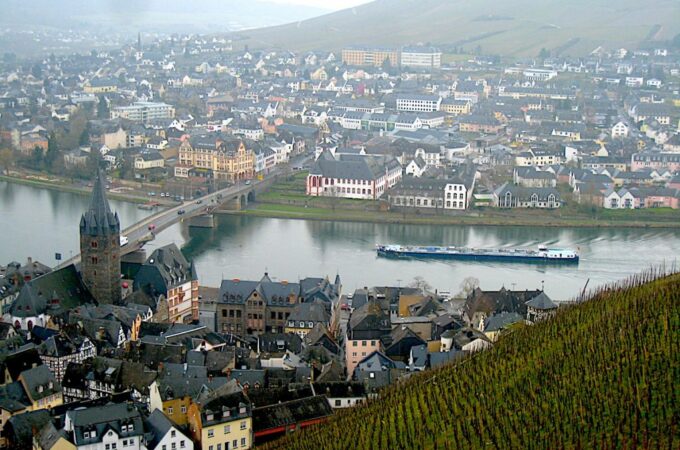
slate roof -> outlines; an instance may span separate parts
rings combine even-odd
[[[521,322],[525,319],[523,316],[515,312],[500,312],[502,313],[495,314],[489,317],[485,321],[484,328],[484,332],[493,332],[502,330],[515,323]]]
[[[80,231],[81,235],[97,236],[105,236],[118,235],[120,232],[120,222],[117,213],[113,213],[110,208],[106,195],[106,182],[104,172],[99,168],[95,179],[91,203],[88,211],[82,215],[80,225]]]
[[[51,421],[51,417],[49,411],[45,409],[39,410],[25,413],[13,416],[10,418],[3,431],[3,435],[12,443],[14,448],[21,448],[25,449],[32,448],[33,429],[39,430],[46,424]]]
[[[325,396],[319,395],[305,398],[253,409],[253,428],[255,433],[275,428],[282,427],[316,419],[324,418],[332,415],[332,410]]]
[[[162,413],[160,409],[155,409],[148,417],[145,421],[147,431],[151,433],[152,437],[147,441],[147,448],[155,448],[160,442],[175,425]]]
[[[20,378],[21,379],[27,394],[33,402],[52,395],[61,392],[61,386],[56,380],[54,376],[46,365],[43,365],[27,370],[21,373]]]
[[[95,302],[93,297],[83,283],[73,264],[60,269],[43,275],[26,283],[13,303],[10,308],[10,314],[15,317],[33,317],[49,311],[53,314],[70,309],[82,304]]]
[[[542,292],[530,300],[526,302],[526,306],[541,310],[546,310],[557,309],[558,305],[553,302],[545,293],[546,292]]]
[[[108,430],[112,430],[122,437],[137,436],[142,436],[144,432],[143,427],[142,416],[138,409],[133,405],[128,403],[108,404],[108,405],[68,411],[67,414],[71,419],[74,428],[73,433],[75,446],[81,446],[95,444],[101,442],[103,436]],[[84,438],[84,431],[96,431],[96,435],[93,437]],[[126,424],[134,426],[131,431],[122,432],[122,426]]]
[[[3,362],[4,369],[8,372],[12,381],[16,381],[21,373],[26,370],[42,365],[42,361],[36,348],[32,347],[30,348],[26,348],[11,354],[6,357]]]
[[[169,290],[186,283],[198,279],[193,263],[189,263],[176,245],[172,243],[155,250],[142,265],[136,275],[134,281],[135,289],[142,289],[154,295],[166,294]]]
[[[300,294],[301,289],[300,284],[296,283],[282,282],[273,282],[266,273],[260,281],[250,281],[234,279],[232,280],[223,280],[221,284],[218,299],[221,303],[231,303],[242,304],[256,291],[266,301],[268,305],[287,305],[294,306],[288,300],[289,295],[293,295],[296,299]]]
[[[400,167],[399,163],[393,156],[375,156],[369,155],[365,156],[353,155],[339,155],[334,159],[319,158],[309,171],[310,175],[320,175],[326,178],[339,178],[343,179],[371,181],[376,180],[382,176],[389,170],[394,170]]]
[[[326,324],[330,322],[330,315],[323,304],[317,303],[303,303],[295,305],[288,318],[289,321],[302,321],[306,322],[311,321],[317,323],[321,323]]]
[[[21,382],[16,381],[0,387],[0,408],[5,410],[12,414],[23,410],[30,406],[31,402],[27,396],[24,388]]]

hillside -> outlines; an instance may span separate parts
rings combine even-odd
[[[337,50],[348,45],[379,45],[392,46],[428,42],[443,47],[463,47],[468,51],[477,50],[478,45],[485,54],[499,54],[507,56],[536,56],[543,47],[569,55],[584,55],[601,45],[608,47],[633,46],[645,39],[666,40],[680,32],[680,8],[675,0],[623,0],[613,3],[607,0],[377,0],[364,5],[292,24],[240,33],[240,44],[256,48],[261,47],[280,48],[301,51],[319,49]]]
[[[329,422],[270,444],[270,448],[314,449],[355,448],[367,449],[408,448],[680,448],[680,337],[680,274],[645,283],[643,278],[652,279],[651,273],[626,287],[605,289],[586,302],[562,310],[553,320],[517,330],[500,341],[493,349],[436,371],[423,373],[398,386],[388,389],[380,399],[370,404],[340,413]]]

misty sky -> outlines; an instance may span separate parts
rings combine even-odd
[[[337,10],[356,6],[365,3],[367,3],[371,0],[266,0],[273,3],[302,5],[305,6],[314,7],[331,10]]]

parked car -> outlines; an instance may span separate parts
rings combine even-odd
[[[165,193],[161,192],[160,195],[160,197],[165,197]]]
[[[202,204],[203,201],[202,200],[198,200],[197,202],[196,200],[196,204]]]
[[[129,243],[129,239],[127,236],[121,235],[120,238],[120,245],[121,247],[126,245]]]
[[[346,303],[342,303],[344,304],[341,304],[341,310],[345,311],[349,311],[350,310],[350,306]]]
[[[245,184],[248,185],[252,184],[251,183],[251,180],[246,180]]]
[[[181,210],[178,210],[177,214],[180,215],[181,215],[185,214],[185,210],[183,209],[179,209]]]
[[[156,227],[155,224],[151,224],[149,225],[148,226],[148,230],[152,231],[155,230]]]

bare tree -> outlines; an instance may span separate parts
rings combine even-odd
[[[459,285],[460,290],[458,294],[458,298],[466,298],[477,288],[478,288],[480,283],[478,278],[473,277],[466,277]]]
[[[428,292],[432,290],[432,286],[421,276],[416,276],[413,280],[409,285],[409,287],[418,289],[424,293]]]

